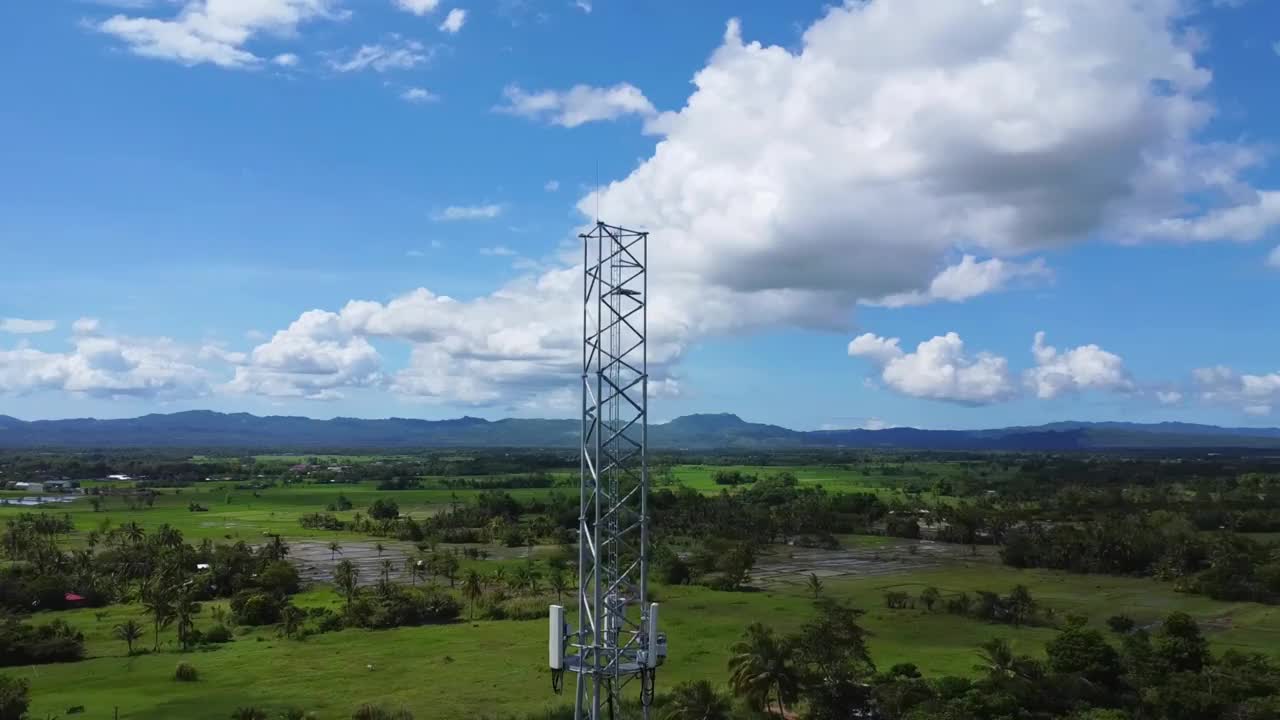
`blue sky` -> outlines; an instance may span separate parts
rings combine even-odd
[[[714,410],[801,428],[870,426],[981,427],[1071,419],[1182,420],[1237,425],[1280,425],[1280,232],[1276,76],[1280,75],[1280,8],[1265,0],[1109,2],[875,0],[843,6],[808,1],[661,3],[555,0],[70,0],[5,3],[0,9],[0,374],[0,413],[28,419],[74,416],[121,417],[194,408],[331,417],[571,416],[574,412],[574,238],[598,203],[604,219],[653,231],[654,419]]]

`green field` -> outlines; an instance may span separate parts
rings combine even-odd
[[[49,506],[45,511],[70,514],[79,532],[135,521],[147,528],[168,524],[180,530],[188,541],[215,540],[258,542],[264,534],[279,534],[287,538],[326,537],[343,534],[302,528],[298,520],[304,515],[322,511],[343,494],[355,505],[355,510],[333,513],[346,520],[379,498],[394,499],[403,514],[421,516],[449,506],[450,502],[467,503],[480,491],[436,489],[393,491],[377,491],[372,483],[319,485],[313,484],[272,487],[259,490],[236,490],[232,483],[209,483],[179,490],[159,489],[153,508],[128,509],[122,497],[104,496],[101,511],[95,511],[88,498],[78,498],[72,503]],[[546,496],[551,489],[516,489],[504,491],[521,500]],[[30,507],[0,506],[0,518],[34,510]],[[207,508],[208,512],[193,512],[188,508],[193,502]],[[3,493],[18,498],[22,493]]]
[[[71,514],[78,531],[90,531],[108,523],[113,525],[135,521],[149,529],[166,523],[180,530],[190,542],[205,539],[256,542],[266,533],[299,538],[327,537],[336,533],[302,528],[297,520],[303,515],[322,511],[342,493],[355,505],[356,510],[334,513],[345,520],[378,498],[395,499],[402,513],[421,517],[453,503],[468,503],[482,490],[468,489],[428,489],[378,491],[373,483],[299,484],[238,491],[231,482],[212,482],[181,489],[159,489],[153,508],[128,509],[121,498],[106,496],[99,512],[85,498],[49,507],[49,511]],[[916,463],[920,469],[906,476],[875,475],[844,467],[782,466],[717,466],[679,465],[672,470],[678,484],[706,493],[742,490],[715,484],[713,476],[719,470],[737,470],[762,477],[783,471],[793,473],[801,486],[822,486],[831,492],[872,492],[887,496],[897,493],[903,482],[958,472],[953,463]],[[576,488],[567,486],[550,489],[512,489],[503,491],[522,501],[546,496],[553,492],[576,496]],[[298,456],[262,456],[277,460],[298,461],[323,457],[325,462],[351,462],[347,456]],[[32,511],[29,507],[0,506],[0,520],[9,514]],[[86,487],[111,487],[120,483],[86,483]],[[193,512],[188,509],[193,501],[209,511]],[[24,493],[0,492],[0,497],[21,498]],[[569,472],[554,474],[569,484]],[[429,487],[441,478],[423,478]],[[923,494],[927,499],[938,499],[931,493]]]
[[[989,463],[937,462],[917,461],[905,466],[879,466],[871,464],[862,466],[836,465],[823,466],[803,465],[756,466],[746,465],[679,465],[672,468],[672,472],[679,484],[705,492],[724,490],[726,486],[715,484],[715,473],[737,471],[762,477],[784,472],[794,474],[800,486],[821,486],[830,492],[869,492],[887,496],[899,493],[907,486],[922,490],[925,498],[933,500],[938,498],[930,489],[938,480],[955,476],[961,472],[971,468],[975,473],[996,472]]]
[[[252,704],[274,708],[295,706],[317,711],[322,718],[346,718],[360,702],[375,701],[409,707],[419,720],[473,717],[477,714],[534,710],[555,706],[545,665],[545,624],[540,621],[491,621],[380,631],[346,630],[298,641],[278,639],[270,629],[255,630],[211,651],[174,652],[171,631],[161,652],[126,658],[124,644],[110,637],[110,627],[131,615],[146,623],[136,607],[114,607],[104,611],[82,610],[59,614],[86,632],[90,659],[77,663],[8,670],[33,683],[35,717],[61,713],[73,705],[85,705],[88,718],[107,717],[118,706],[121,719],[154,720],[173,718],[227,718],[237,706]],[[882,666],[914,661],[926,674],[972,674],[977,643],[994,636],[1008,637],[1019,651],[1037,653],[1054,632],[1046,628],[1016,628],[920,610],[887,610],[881,599],[885,589],[918,590],[931,584],[945,591],[1000,590],[1023,582],[1040,601],[1060,612],[1077,612],[1099,625],[1109,616],[1123,611],[1141,622],[1152,622],[1174,609],[1189,612],[1201,621],[1216,647],[1280,654],[1280,609],[1245,603],[1223,603],[1173,592],[1168,585],[1142,580],[1007,569],[993,566],[930,570],[901,576],[827,581],[826,592],[864,607],[875,661]],[[726,594],[695,587],[659,588],[664,624],[671,639],[671,655],[659,678],[662,687],[696,677],[724,683],[727,649],[750,621],[761,620],[784,630],[796,628],[810,613],[810,601],[799,588]],[[169,679],[178,661],[192,662],[202,675],[198,683],[179,683]],[[299,605],[334,603],[337,597],[325,588],[297,596]]]
[[[142,647],[151,647],[150,623],[137,605],[39,614],[37,620],[64,618],[86,633],[88,659],[76,663],[5,669],[31,682],[34,718],[63,717],[69,707],[84,705],[86,718],[123,718],[131,720],[226,719],[237,706],[298,707],[342,720],[364,701],[407,706],[418,720],[456,718],[546,709],[565,701],[552,695],[546,665],[545,621],[483,621],[377,631],[348,629],[291,641],[276,636],[274,627],[238,630],[234,642],[183,654],[176,650],[173,630],[163,632],[161,651],[129,657],[110,629],[125,618],[136,617],[148,630]],[[1153,580],[1011,569],[983,559],[948,557],[934,567],[873,576],[826,578],[825,593],[863,607],[873,655],[880,667],[912,661],[927,675],[973,674],[976,645],[995,636],[1010,638],[1018,651],[1038,654],[1054,629],[997,625],[935,611],[886,609],[882,595],[890,589],[916,594],[927,585],[944,592],[1009,591],[1016,583],[1028,586],[1036,599],[1056,614],[1082,613],[1100,628],[1108,616],[1124,613],[1147,625],[1178,609],[1194,615],[1218,649],[1234,648],[1280,655],[1280,608],[1248,603],[1227,603],[1174,592],[1171,585]],[[301,528],[300,516],[322,511],[341,494],[353,502],[356,509],[336,514],[347,519],[379,498],[395,499],[403,513],[421,517],[470,500],[480,491],[437,489],[378,491],[373,484],[303,484],[238,491],[231,482],[212,482],[178,490],[162,489],[150,509],[128,509],[121,497],[109,497],[97,512],[86,497],[44,511],[70,514],[77,530],[67,542],[81,545],[85,532],[135,521],[149,529],[169,523],[193,543],[201,540],[258,542],[270,532],[295,541],[336,539],[345,544],[375,542],[369,536]],[[670,644],[669,662],[659,676],[660,690],[683,680],[704,678],[724,685],[728,649],[751,621],[762,621],[784,632],[797,628],[811,614],[811,601],[798,582],[750,592],[718,592],[697,586],[656,587]],[[709,494],[727,490],[713,481],[716,470],[735,470],[763,476],[787,470],[803,485],[819,485],[836,492],[899,493],[906,482],[919,489],[953,473],[994,471],[992,464],[922,463],[901,474],[876,474],[874,465],[783,467],[677,465],[672,471],[677,483]],[[900,541],[879,536],[841,535],[837,539],[847,551],[874,554]],[[323,584],[293,598],[299,606],[335,605],[339,598]],[[181,684],[170,679],[179,661],[196,665],[200,681]],[[577,491],[558,488],[506,490],[521,500]],[[505,560],[465,560],[464,565],[490,573],[500,564],[517,564],[508,551]],[[33,508],[0,506],[0,520]],[[211,603],[206,604],[197,626],[212,626]],[[192,502],[208,508],[207,513],[188,510]]]

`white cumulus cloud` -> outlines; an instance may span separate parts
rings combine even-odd
[[[1241,374],[1225,365],[1195,369],[1191,375],[1198,388],[1200,398],[1206,402],[1235,406],[1251,415],[1268,415],[1276,404],[1280,402],[1280,371],[1262,374]]]
[[[304,313],[286,329],[279,331],[268,341],[255,347],[236,370],[233,379],[221,389],[234,393],[247,393],[278,397],[297,397],[313,399],[333,399],[341,396],[339,388],[377,385],[382,380],[381,359],[377,351],[365,338],[353,335],[340,316],[330,312],[314,310]]]
[[[35,320],[19,318],[0,318],[0,332],[15,334],[36,334],[50,332],[56,328],[56,322],[49,320]]]
[[[371,44],[363,45],[347,57],[337,56],[330,57],[329,65],[333,70],[343,73],[359,72],[369,70],[380,72],[411,69],[430,60],[430,52],[421,42],[393,37],[394,44]]]
[[[947,267],[931,280],[927,290],[893,294],[866,304],[888,307],[899,307],[925,304],[937,301],[961,302],[982,295],[1002,290],[1015,280],[1031,278],[1046,278],[1053,275],[1043,260],[1038,258],[1032,261],[1023,263],[995,258],[979,261],[973,255],[965,255],[958,264]]]
[[[1036,366],[1026,372],[1026,381],[1038,398],[1051,399],[1070,392],[1085,390],[1119,391],[1130,390],[1135,387],[1124,366],[1122,358],[1093,344],[1086,345],[1059,352],[1057,348],[1045,344],[1045,332],[1036,332],[1032,348]]]
[[[1239,177],[1262,156],[1249,147],[1198,140],[1214,110],[1207,95],[1211,74],[1197,63],[1196,46],[1183,31],[1182,3],[1024,0],[940,3],[933,0],[874,0],[834,7],[806,31],[797,50],[746,41],[737,22],[730,23],[721,46],[694,79],[695,90],[683,108],[650,123],[664,134],[653,154],[631,173],[579,202],[583,215],[600,217],[650,230],[665,269],[743,293],[782,289],[808,297],[817,314],[836,296],[847,305],[890,298],[899,303],[963,298],[1002,287],[1015,269],[1039,274],[1045,266],[1015,260],[1028,253],[1101,237],[1118,241],[1178,239],[1192,228],[1203,239],[1245,239],[1274,221],[1270,193],[1253,191]],[[513,105],[534,116],[557,117],[563,103],[557,93],[521,94]],[[974,259],[938,273],[959,250]]]
[[[420,16],[426,15],[434,11],[439,6],[439,0],[394,0],[395,6],[404,11]]]
[[[98,23],[97,29],[124,42],[131,52],[144,57],[174,61],[188,66],[208,63],[223,67],[240,69],[258,66],[264,59],[245,47],[255,36],[266,34],[284,37],[294,34],[301,23],[317,19],[341,19],[350,14],[339,9],[337,0],[190,0],[183,4],[176,16],[161,18],[118,14]]]
[[[455,34],[461,30],[467,18],[467,11],[459,8],[451,9],[439,26],[440,30],[451,34]]]
[[[433,219],[437,221],[457,221],[493,219],[501,215],[503,208],[498,204],[486,204],[470,206],[449,206],[433,215]]]
[[[1020,390],[1005,358],[989,353],[968,354],[958,333],[951,332],[920,343],[913,353],[901,349],[899,338],[887,338],[868,333],[856,337],[848,346],[848,355],[867,359],[880,369],[880,381],[887,387],[904,395],[969,404],[987,404],[1016,398]],[[1024,372],[1024,385],[1039,399],[1052,399],[1067,393],[1087,390],[1110,391],[1128,391],[1135,388],[1120,357],[1091,344],[1061,351],[1044,343],[1045,332],[1037,332],[1032,347],[1035,366]],[[1161,393],[1161,402],[1175,402],[1182,397],[1176,393]]]
[[[97,318],[89,317],[81,317],[72,323],[72,330],[74,334],[78,336],[87,335],[93,335],[98,333],[100,329],[100,322]]]
[[[628,83],[620,83],[610,87],[594,87],[586,85],[577,85],[566,91],[547,90],[529,93],[517,85],[508,85],[503,92],[507,104],[494,108],[499,112],[547,121],[553,124],[571,128],[590,122],[615,119],[630,114],[652,117],[656,115],[656,109],[638,88]]]
[[[77,321],[80,326],[70,340],[71,349],[65,352],[47,352],[21,345],[11,349],[0,348],[0,394],[23,394],[41,391],[58,391],[96,397],[144,397],[148,398],[198,395],[207,391],[208,372],[198,365],[199,353],[167,338],[130,338],[108,337],[92,332],[83,332],[83,321]]]
[[[867,358],[881,367],[880,379],[887,387],[906,395],[970,405],[988,404],[1011,398],[1016,392],[1005,358],[988,353],[968,354],[959,335],[951,332],[920,343],[914,352],[908,353],[900,348],[898,338],[884,338],[868,333],[855,338],[847,347],[850,356]]]
[[[439,97],[424,88],[418,87],[412,87],[403,91],[399,96],[405,101],[417,104],[439,101]]]
[[[500,110],[568,127],[633,114],[661,136],[652,153],[630,173],[578,201],[582,218],[600,218],[651,232],[650,352],[671,367],[694,340],[783,326],[845,331],[859,302],[960,301],[1048,275],[1038,252],[1096,239],[1115,241],[1248,240],[1272,225],[1273,190],[1251,187],[1242,177],[1265,157],[1254,147],[1202,137],[1216,108],[1184,2],[871,0],[835,6],[807,29],[794,49],[751,42],[734,21],[700,72],[683,107],[660,114],[638,88],[626,84],[531,92],[512,85]],[[452,300],[422,288],[386,303],[354,301],[339,311],[354,337],[382,337],[412,344],[411,364],[388,379],[391,388],[418,397],[492,402],[508,393],[549,391],[577,371],[581,270],[572,251],[545,269],[472,300]],[[977,404],[1013,396],[1025,387],[1000,356],[967,353],[958,335],[930,339],[909,353],[884,338],[863,341],[857,350],[880,365],[881,382],[923,396]],[[1092,388],[1125,390],[1106,351],[1085,347],[1057,351],[1033,368],[1034,389],[1052,394]],[[436,220],[489,219],[501,213],[501,205],[446,207]]]

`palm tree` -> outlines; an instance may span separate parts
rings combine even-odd
[[[130,619],[125,622],[114,626],[114,634],[116,638],[126,642],[128,649],[128,655],[132,656],[134,653],[134,643],[143,637],[144,630],[140,623],[133,619]]]
[[[155,640],[154,650],[158,652],[160,643],[160,631],[172,623],[174,616],[174,610],[173,605],[168,598],[163,595],[161,590],[154,589],[147,593],[147,598],[143,604],[147,611],[152,615]]]
[[[192,633],[194,627],[194,617],[200,610],[200,606],[189,594],[183,594],[172,606],[173,615],[177,621],[177,630],[178,638],[181,648],[186,651],[189,647]]]
[[[390,575],[395,567],[395,563],[390,559],[384,559],[381,563],[381,568],[382,580],[384,584],[390,584]]]
[[[806,587],[808,591],[815,600],[821,595],[824,588],[823,583],[816,573],[810,573],[806,581]]]
[[[519,566],[514,570],[511,584],[513,588],[525,591],[531,594],[537,594],[539,587],[540,575],[530,561]]]
[[[284,542],[279,534],[273,534],[270,541],[263,547],[263,554],[268,558],[276,561],[283,560],[289,551],[288,545]]]
[[[181,532],[167,523],[160,526],[155,533],[156,542],[162,547],[169,548],[176,548],[182,546],[183,540]]]
[[[1018,659],[1014,653],[1008,640],[1003,638],[994,638],[979,645],[978,655],[981,661],[973,669],[987,673],[989,678],[1002,680],[1016,677],[1018,673]]]
[[[506,583],[506,570],[504,566],[498,565],[492,574],[492,582],[495,587],[503,587]]]
[[[145,532],[141,526],[135,521],[129,521],[131,522],[121,525],[122,536],[129,541],[135,543],[140,542],[145,536]]]
[[[375,543],[375,548],[377,552],[380,558],[385,550],[385,546],[380,542]]]
[[[928,611],[932,611],[934,606],[940,598],[940,591],[935,587],[929,586],[921,591],[920,598]]]
[[[476,601],[482,597],[484,593],[484,585],[482,577],[476,570],[472,569],[467,572],[462,589],[463,595],[469,600],[470,606],[470,619],[474,619],[474,609]]]
[[[287,604],[281,611],[281,622],[280,633],[287,638],[294,638],[299,632],[303,625],[306,615],[302,610],[291,604]]]
[[[436,573],[440,575],[444,575],[449,581],[451,589],[455,586],[455,582],[460,563],[457,558],[451,554],[445,554],[441,555],[436,555],[439,559],[438,567]]]
[[[549,584],[551,589],[556,593],[557,599],[557,603],[561,603],[562,593],[568,589],[568,582],[567,575],[563,568],[554,568],[549,575]]]
[[[359,572],[352,562],[344,559],[336,565],[334,573],[334,581],[346,600],[346,605],[349,610],[355,595],[358,584]]]
[[[342,547],[340,543],[335,540],[328,543],[328,548],[331,552],[331,562],[336,559],[336,555],[342,553]]]
[[[779,707],[779,714],[785,717],[787,703],[793,701],[798,689],[798,676],[792,660],[794,652],[790,644],[777,638],[772,629],[757,622],[748,627],[742,639],[733,645],[729,665],[731,685],[736,693],[744,696],[756,707],[762,706],[768,712],[772,713],[772,699],[776,696]]]
[[[731,707],[729,700],[720,693],[706,679],[694,682],[687,682],[679,684],[673,689],[668,702],[668,709],[663,720],[728,720]]]
[[[404,568],[405,572],[410,578],[412,585],[415,585],[419,575],[419,567],[417,562],[412,556],[406,556],[404,559]]]

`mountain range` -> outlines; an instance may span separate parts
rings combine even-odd
[[[581,421],[553,419],[505,419],[493,421],[471,417],[444,420],[335,418],[326,420],[289,416],[257,416],[249,414],[189,411],[124,419],[75,419],[24,421],[0,414],[0,448],[220,448],[288,450],[483,447],[576,448]],[[1280,450],[1280,428],[1233,428],[1184,423],[1061,422],[1038,426],[975,430],[926,430],[904,427],[872,430],[862,429],[799,431],[774,425],[748,422],[733,414],[696,414],[649,426],[650,446],[663,449],[728,449],[751,450],[819,448],[857,448],[948,450],[1054,451],[1160,448],[1236,448]]]

